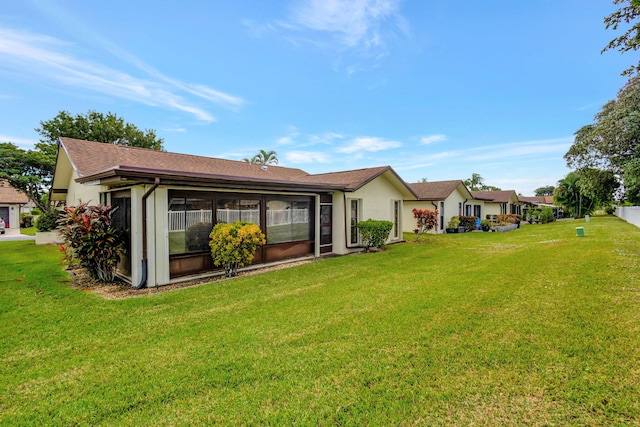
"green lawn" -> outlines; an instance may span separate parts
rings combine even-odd
[[[106,301],[91,293],[70,289],[57,247],[21,242],[0,242],[0,425],[402,425],[640,425],[640,230],[612,217],[595,217],[588,223],[580,221],[528,226],[508,233],[473,233],[425,237],[423,242],[392,245],[385,252],[326,259],[292,268],[128,300]],[[585,226],[586,237],[576,237],[575,226]]]
[[[31,226],[33,227],[21,228],[20,229],[20,233],[25,235],[34,236],[37,230],[35,226]]]

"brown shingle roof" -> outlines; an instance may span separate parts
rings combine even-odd
[[[497,203],[510,203],[512,195],[516,194],[514,190],[501,190],[499,191],[471,191],[472,196],[477,199]]]
[[[519,196],[519,200],[522,202],[533,203],[545,203],[545,197],[543,196]]]
[[[15,204],[25,204],[29,202],[28,198],[25,194],[11,186],[9,184],[6,180],[0,180],[0,203]]]
[[[245,162],[174,153],[73,139],[62,137],[59,144],[66,153],[78,175],[81,182],[93,180],[98,178],[120,174],[137,174],[156,175],[166,177],[187,177],[230,181],[257,182],[288,185],[311,185],[329,190],[343,189],[349,191],[354,191],[387,171],[391,171],[401,183],[405,184],[389,166],[313,175],[299,169],[274,166],[263,167],[259,165]]]
[[[377,167],[329,173],[309,175],[308,178],[313,182],[332,184],[342,186],[346,189],[355,190],[361,187],[383,173],[392,169],[388,166],[384,166],[380,167]]]
[[[444,200],[456,190],[460,184],[464,184],[462,180],[451,180],[447,181],[437,181],[431,182],[411,183],[409,185],[421,200]]]
[[[286,181],[302,179],[309,174],[299,169],[269,166],[264,171],[260,165],[244,162],[158,151],[143,148],[127,147],[110,144],[67,138],[60,138],[62,146],[67,153],[75,169],[81,178],[99,174],[112,169],[158,171],[165,173],[208,175],[266,180],[279,180]]]

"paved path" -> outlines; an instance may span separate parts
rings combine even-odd
[[[35,236],[31,236],[20,234],[20,230],[18,229],[6,229],[4,234],[0,234],[0,242],[2,241],[19,240],[35,240]]]

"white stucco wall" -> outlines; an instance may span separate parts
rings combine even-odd
[[[405,232],[412,232],[416,227],[416,223],[413,217],[412,209],[416,208],[418,209],[439,210],[438,227],[432,232],[437,234],[444,233],[448,222],[450,221],[451,217],[465,214],[464,207],[460,211],[460,206],[472,205],[481,205],[481,214],[484,218],[485,212],[484,202],[465,197],[458,189],[447,197],[444,201],[444,210],[441,209],[441,201],[404,201],[403,225]],[[443,216],[442,227],[440,217]],[[471,208],[471,213],[473,216],[473,208]],[[433,203],[437,205],[436,209]]]
[[[499,203],[485,203],[485,205],[484,220],[486,217],[486,215],[500,215],[501,213],[501,204]]]
[[[96,205],[100,203],[100,193],[106,191],[107,187],[99,185],[81,184],[75,181],[78,177],[77,173],[74,171],[69,182],[66,198],[66,202],[67,206],[75,206],[83,202],[89,203],[91,205]]]
[[[361,247],[352,247],[348,244],[349,240],[350,200],[355,199],[361,200],[360,220],[369,220],[367,219],[394,221],[393,209],[395,200],[400,203],[399,228],[400,232],[398,238],[393,238],[393,230],[387,243],[402,240],[403,221],[403,195],[383,174],[354,192],[333,192],[333,251],[337,254],[345,254],[362,250]]]
[[[413,216],[413,209],[430,210],[432,211],[438,209],[439,211],[440,201],[404,201],[403,218],[403,231],[405,232],[412,233],[417,226],[416,221]],[[436,234],[440,232],[440,228],[438,223],[438,227],[430,232],[431,233]],[[438,221],[440,221],[440,212],[438,215]],[[432,205],[436,202],[436,206]]]

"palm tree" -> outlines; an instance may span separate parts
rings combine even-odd
[[[483,189],[484,185],[484,179],[480,174],[476,173],[472,173],[472,177],[465,180],[464,179],[464,183],[470,190],[475,191],[479,191]]]
[[[570,212],[574,218],[580,218],[589,213],[593,210],[594,200],[582,193],[580,186],[580,176],[574,171],[572,171],[564,178],[558,181],[558,185],[555,190],[554,199],[557,205],[562,206]]]
[[[267,151],[261,149],[257,154],[250,159],[248,158],[243,158],[242,160],[249,163],[256,164],[268,165],[273,164],[278,164],[278,160],[276,151]]]

